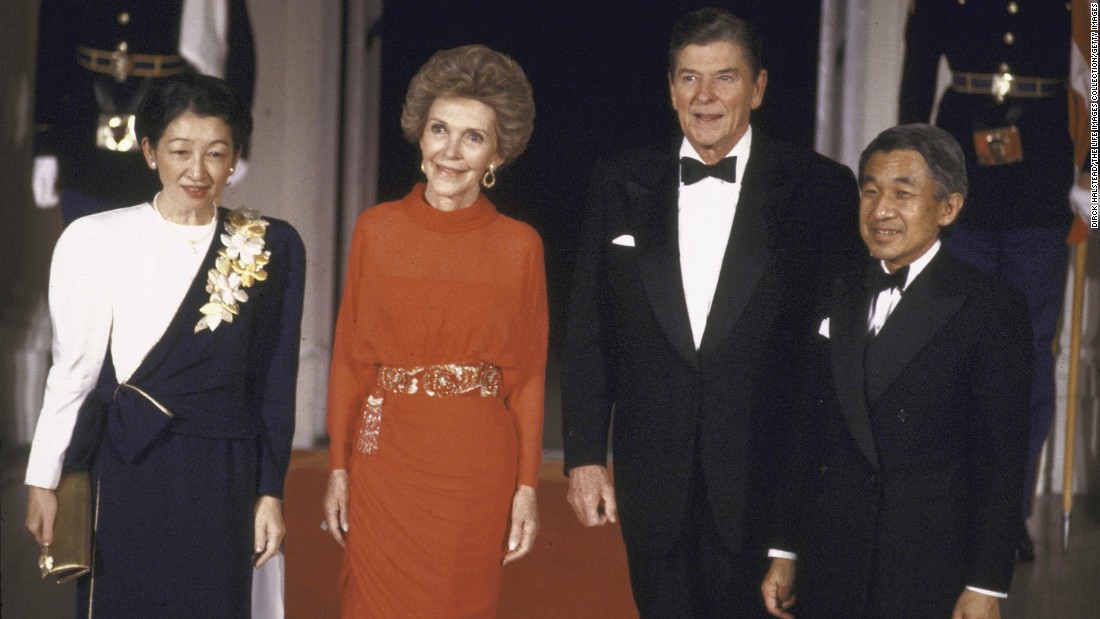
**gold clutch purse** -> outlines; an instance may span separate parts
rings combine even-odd
[[[53,543],[42,547],[39,566],[43,578],[54,577],[60,585],[90,572],[92,556],[91,544],[92,524],[92,511],[90,475],[88,471],[78,471],[63,475],[56,490],[58,509],[53,532]]]

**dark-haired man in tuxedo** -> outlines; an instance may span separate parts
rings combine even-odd
[[[763,100],[768,74],[760,65],[760,42],[751,25],[721,9],[701,9],[680,19],[670,39],[668,77],[670,98],[684,136],[673,144],[633,150],[598,163],[593,176],[571,298],[562,382],[565,465],[570,481],[569,500],[582,524],[593,526],[621,520],[634,598],[642,617],[751,617],[765,614],[758,592],[776,519],[774,491],[789,420],[793,362],[801,343],[812,335],[813,304],[839,262],[860,252],[856,228],[857,191],[851,171],[819,155],[777,143],[750,127],[750,114]],[[614,486],[605,466],[613,410]]]
[[[772,614],[813,618],[940,618],[973,619],[998,617],[998,599],[1007,595],[1014,567],[1016,519],[1027,456],[1031,334],[1024,297],[1004,284],[951,256],[941,245],[941,231],[957,218],[968,193],[963,151],[950,133],[924,124],[898,126],[876,136],[860,157],[860,233],[874,260],[838,280],[807,360],[806,385],[794,452],[787,550],[797,552],[797,560],[776,557],[761,590]]]

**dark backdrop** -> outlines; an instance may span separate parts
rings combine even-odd
[[[667,41],[677,18],[701,6],[721,6],[755,23],[763,36],[763,57],[769,80],[762,108],[753,114],[754,127],[800,145],[812,147],[814,119],[820,2],[740,1],[713,3],[673,0],[654,2],[659,8],[641,8],[644,3],[567,0],[398,0],[386,3],[381,25],[382,55],[379,194],[382,200],[400,199],[421,177],[417,147],[406,142],[400,130],[400,112],[407,84],[418,68],[437,50],[477,42],[508,54],[520,62],[533,86],[537,115],[533,137],[525,154],[497,175],[497,185],[486,193],[502,212],[530,223],[542,234],[546,250],[552,326],[552,349],[559,342],[575,242],[583,209],[583,199],[591,165],[598,156],[631,146],[668,140],[679,132],[667,98]]]

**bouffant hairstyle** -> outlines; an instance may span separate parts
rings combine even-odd
[[[162,80],[153,80],[154,84],[145,95],[139,107],[135,122],[135,131],[139,139],[146,138],[155,147],[169,124],[188,111],[200,117],[219,117],[231,128],[234,151],[247,151],[253,123],[251,112],[248,105],[233,93],[225,81],[218,78],[195,73],[184,73]]]
[[[532,133],[535,114],[535,108],[531,87],[521,67],[511,58],[482,45],[468,45],[436,52],[419,70],[410,82],[401,114],[401,125],[406,138],[413,143],[418,143],[424,131],[430,107],[435,100],[441,98],[464,98],[476,100],[494,110],[497,150],[505,165],[518,157],[525,149]]]

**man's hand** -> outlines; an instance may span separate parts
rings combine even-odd
[[[258,498],[254,510],[254,564],[255,568],[259,568],[279,551],[286,532],[282,511],[282,503],[281,499],[265,495]]]
[[[40,546],[51,544],[58,506],[56,494],[54,490],[33,486],[28,486],[28,502],[25,526]]]
[[[567,499],[581,523],[586,526],[598,526],[610,522],[617,523],[617,509],[614,491],[606,467],[598,465],[587,465],[571,469],[569,475],[569,485]]]
[[[795,560],[777,557],[772,559],[771,565],[761,585],[761,591],[766,609],[771,615],[785,619],[794,619],[794,616],[786,611],[795,604],[794,587],[796,564]]]
[[[344,469],[336,469],[330,473],[323,499],[324,521],[330,534],[341,547],[345,547],[344,535],[348,529],[347,503],[348,497],[348,472]]]
[[[40,208],[51,208],[60,203],[56,188],[59,171],[58,160],[56,156],[48,155],[35,156],[32,174],[32,188],[36,205]]]
[[[1000,619],[998,598],[966,589],[960,596],[953,611],[951,619]]]
[[[526,555],[531,549],[540,527],[535,489],[530,486],[520,485],[514,493],[511,512],[511,526],[508,541],[508,551],[502,561],[503,566]]]

